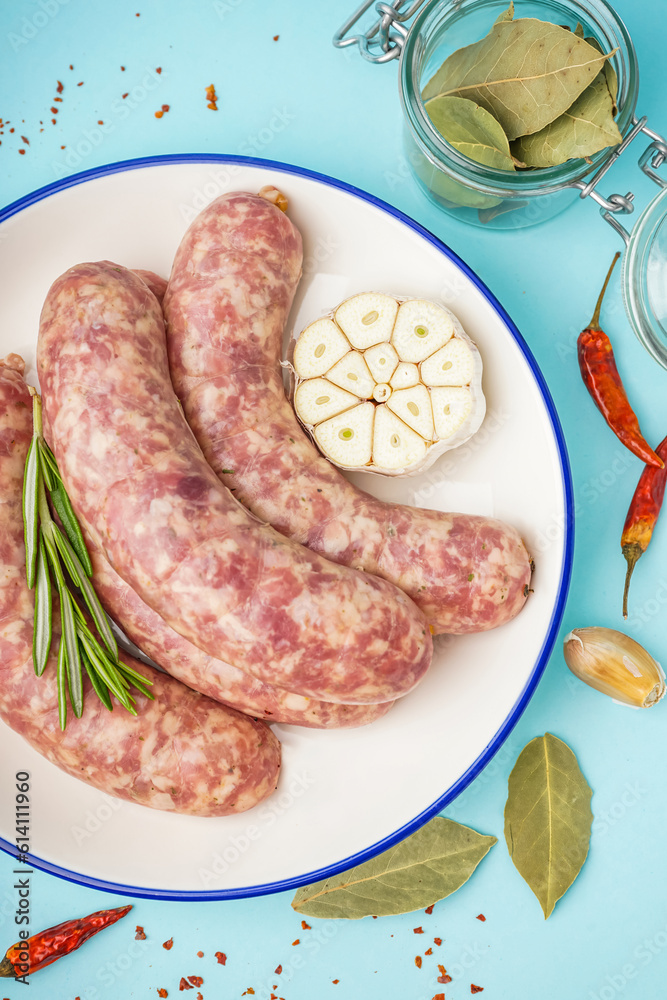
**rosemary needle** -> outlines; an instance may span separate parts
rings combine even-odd
[[[53,612],[51,584],[55,584],[59,599],[61,630],[57,661],[57,675],[59,718],[61,729],[66,728],[68,697],[75,717],[81,717],[84,707],[83,676],[84,669],[98,698],[108,710],[113,710],[111,694],[133,715],[137,715],[130,689],[134,688],[138,694],[153,699],[149,689],[153,682],[120,661],[118,647],[108,619],[91,583],[92,565],[82,532],[61,477],[55,457],[43,438],[41,400],[35,389],[30,389],[33,396],[33,436],[26,459],[23,493],[23,514],[26,555],[26,573],[29,589],[35,588],[35,610],[33,636],[33,661],[36,674],[41,675],[46,668],[52,644]],[[72,588],[78,589],[99,638],[94,634]],[[52,518],[51,505],[59,520],[61,526]]]

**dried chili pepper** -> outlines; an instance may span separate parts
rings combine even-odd
[[[67,921],[43,931],[11,946],[0,963],[0,977],[9,978],[21,977],[36,972],[77,949],[95,934],[124,917],[132,908],[132,904],[121,907],[98,911],[88,916]]]
[[[663,468],[663,462],[650,447],[641,433],[637,417],[631,407],[618,372],[610,340],[599,326],[600,311],[603,298],[615,264],[621,254],[617,253],[608,272],[589,325],[579,336],[577,344],[579,365],[583,380],[593,400],[611,429],[625,446],[647,464]]]
[[[650,542],[655,525],[662,506],[667,480],[667,468],[657,468],[651,465],[646,465],[641,475],[628,510],[621,539],[621,549],[627,563],[627,569],[623,597],[623,618],[628,618],[627,606],[630,581],[636,563],[646,550]],[[667,437],[665,437],[656,450],[657,455],[664,461],[667,457]]]

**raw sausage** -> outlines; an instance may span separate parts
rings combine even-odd
[[[93,578],[96,591],[107,611],[121,626],[132,641],[172,676],[205,695],[245,713],[268,721],[320,729],[357,727],[365,725],[386,714],[394,703],[352,705],[320,701],[290,692],[261,681],[231,664],[209,656],[165,624],[156,612],[149,608],[114,571],[87,534],[87,544],[93,565]]]
[[[368,571],[393,582],[418,604],[435,633],[467,633],[492,629],[516,616],[525,602],[531,576],[531,560],[517,531],[501,521],[485,517],[418,509],[382,502],[353,486],[321,456],[302,430],[284,393],[280,363],[283,331],[298,279],[296,266],[286,268],[297,239],[295,227],[281,211],[262,197],[240,192],[223,195],[210,204],[191,224],[177,251],[164,302],[172,380],[189,423],[210,465],[246,507],[285,535],[338,563]]]
[[[139,276],[117,265],[103,262],[77,265],[56,280],[48,294],[41,316],[37,363],[54,452],[74,508],[113,569],[171,627],[206,652],[287,690],[326,701],[376,703],[392,700],[411,690],[427,670],[432,654],[431,638],[420,611],[401,591],[385,581],[336,565],[288,540],[248,513],[224,488],[205,461],[185,421],[170,382],[160,305]]]
[[[247,714],[269,721],[320,729],[357,727],[369,724],[387,713],[393,703],[355,705],[318,701],[265,683],[228,663],[207,655],[164,623],[114,571],[87,533],[86,540],[93,564],[96,590],[108,613],[116,619],[133,642],[170,674],[202,693]],[[161,303],[167,286],[167,281],[151,271],[133,269]]]
[[[126,663],[153,680],[154,702],[136,694],[136,719],[119,706],[109,713],[91,689],[90,681],[84,677],[84,715],[78,720],[71,713],[64,733],[59,726],[55,655],[40,678],[35,675],[32,660],[33,595],[27,590],[21,506],[24,463],[32,433],[32,402],[23,378],[24,362],[12,354],[0,364],[0,717],[38,752],[67,773],[113,795],[154,808],[203,816],[220,816],[249,809],[267,797],[277,785],[280,763],[280,746],[270,728],[198,694],[177,681],[125,656]]]

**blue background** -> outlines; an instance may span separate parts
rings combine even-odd
[[[545,374],[562,421],[573,470],[577,518],[574,575],[560,636],[573,627],[599,624],[623,628],[619,611],[624,572],[618,537],[641,466],[612,436],[585,393],[576,366],[575,337],[590,317],[599,286],[619,240],[588,202],[539,227],[507,234],[484,231],[453,221],[433,208],[416,189],[402,154],[396,63],[376,67],[331,46],[331,36],[356,1],[201,0],[197,5],[171,0],[66,0],[14,0],[0,4],[0,114],[17,132],[0,136],[0,207],[68,174],[120,159],[166,152],[208,151],[262,156],[322,171],[370,191],[417,219],[459,253],[492,289],[518,325]],[[460,1000],[478,983],[489,1000],[606,1000],[663,997],[667,964],[667,910],[662,852],[667,810],[663,765],[667,707],[637,713],[613,703],[575,680],[565,669],[560,641],[529,708],[495,759],[445,814],[500,839],[468,884],[432,911],[358,922],[312,920],[308,931],[290,907],[291,893],[233,902],[171,903],[138,900],[128,918],[31,980],[32,1000],[112,1000],[156,996],[160,986],[174,998],[182,975],[202,975],[205,1000],[238,997],[251,986],[259,996],[301,1000],[314,997],[430,999],[437,993]],[[570,743],[592,788],[595,819],[589,859],[548,922],[508,857],[502,831],[508,773],[525,742],[548,730]],[[638,345],[623,312],[618,272],[609,291],[602,322],[614,341],[617,359],[646,436],[655,443],[667,433],[667,376]],[[658,132],[667,130],[664,91],[665,16],[658,0],[616,3],[636,45],[641,69],[640,110]],[[633,581],[630,632],[660,660],[664,656],[667,597],[667,524],[661,523]],[[35,930],[124,900],[37,873],[32,876],[31,916]],[[658,190],[637,173],[635,147],[604,181],[603,192],[635,190],[640,207]],[[13,861],[0,856],[0,951],[16,939]],[[101,119],[106,124],[100,141],[83,157],[73,151]],[[3,980],[0,999],[23,997],[26,987]],[[203,90],[214,82],[220,111],[207,110]],[[453,975],[447,987],[436,983],[438,961]],[[413,959],[431,946],[434,952],[418,970]],[[53,104],[57,79],[65,84],[62,103]],[[147,941],[134,942],[134,924],[145,927]],[[153,114],[165,102],[171,109],[159,121]],[[216,950],[229,956],[224,968],[214,960]],[[138,830],[135,850],[148,850]],[[171,952],[160,945],[173,935]]]

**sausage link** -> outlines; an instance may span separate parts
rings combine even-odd
[[[123,660],[153,681],[154,702],[136,694],[137,718],[118,706],[110,713],[97,698],[88,678],[84,678],[84,714],[79,720],[70,714],[65,732],[59,726],[55,655],[51,657],[44,674],[36,678],[32,662],[33,596],[27,588],[21,505],[23,470],[32,432],[32,402],[23,378],[23,361],[12,354],[0,364],[0,717],[39,753],[67,773],[110,794],[153,808],[203,816],[220,816],[248,809],[265,799],[276,787],[280,764],[280,746],[270,728],[193,691],[171,677],[153,670],[127,656]]]
[[[295,227],[280,210],[259,196],[231,192],[212,202],[191,224],[177,251],[164,302],[171,376],[188,421],[211,467],[244,505],[283,534],[340,564],[366,570],[396,584],[419,605],[434,633],[469,633],[495,628],[517,615],[526,600],[531,574],[530,558],[517,530],[497,519],[420,509],[379,501],[353,486],[319,452],[303,432],[284,393],[280,363],[283,330],[298,279],[294,269],[287,287],[284,262],[295,239]]]
[[[385,581],[334,564],[288,540],[247,512],[221,484],[206,462],[184,418],[171,385],[160,305],[139,276],[117,265],[103,262],[77,265],[59,278],[50,289],[42,312],[38,348],[38,368],[53,448],[74,509],[114,570],[171,627],[213,657],[223,659],[265,681],[311,698],[356,704],[387,702],[410,691],[427,670],[432,654],[431,638],[420,611],[400,590]]]
[[[227,662],[211,657],[167,626],[155,611],[149,608],[114,571],[86,532],[86,541],[93,565],[93,579],[96,591],[107,611],[121,626],[132,641],[172,676],[205,695],[249,715],[268,721],[321,729],[358,727],[371,723],[387,713],[394,702],[354,705],[319,701],[265,683]]]

